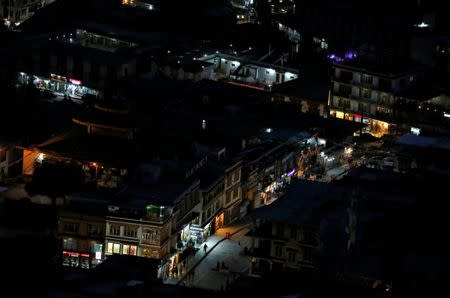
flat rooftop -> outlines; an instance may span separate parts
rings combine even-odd
[[[366,60],[367,59],[358,58],[342,62],[334,62],[334,67],[344,68],[355,71],[361,71],[372,74],[380,76],[396,77],[404,75],[409,73],[415,70],[414,64],[409,61],[382,61],[378,62]]]

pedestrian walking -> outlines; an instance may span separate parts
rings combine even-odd
[[[206,243],[205,243],[203,247],[204,249],[205,254],[206,252],[208,247]]]

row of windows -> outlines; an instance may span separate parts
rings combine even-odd
[[[239,187],[237,187],[232,190],[233,191],[228,191],[226,194],[226,204],[230,203],[232,200],[236,200],[239,196]]]
[[[351,107],[351,101],[348,99],[339,97],[338,100],[338,107],[348,109],[352,108]],[[364,114],[370,113],[370,104],[359,102],[358,103],[358,108],[357,108],[360,113],[366,113]],[[378,112],[389,113],[391,112],[391,109],[378,106],[377,109]],[[388,104],[386,97],[384,97],[383,100],[380,100],[380,103],[384,104]]]
[[[220,185],[216,187],[213,191],[208,194],[204,199],[203,205],[206,205],[214,199],[221,193],[223,192],[224,188],[224,183],[220,183]]]
[[[202,220],[204,221],[212,216],[212,214],[218,210],[220,206],[219,201],[218,201],[214,203],[216,204],[211,205],[206,212],[203,212],[203,218]]]
[[[285,249],[287,253],[287,258],[288,262],[292,263],[296,263],[298,261],[297,256],[301,257],[300,258],[300,261],[307,261],[311,262],[312,260],[312,249],[307,247],[303,247],[298,250],[297,249],[287,248]],[[279,258],[283,258],[283,246],[279,245],[275,245],[275,256]]]
[[[123,232],[123,236],[126,237],[133,238],[137,238],[137,228],[135,227],[128,226],[124,226]],[[119,225],[112,224],[111,226],[110,224],[109,234],[111,235],[120,236],[121,226]]]
[[[69,222],[64,222],[63,225],[63,231],[67,233],[79,233],[80,225],[79,223]],[[103,225],[101,224],[88,224],[87,227],[87,231],[89,235],[102,235],[103,233]]]
[[[133,255],[137,256],[137,246],[132,245],[128,245],[119,243],[108,242],[107,245],[106,253],[109,254],[116,254]]]
[[[144,230],[141,236],[142,239],[145,240],[151,244],[159,244],[160,238],[160,234],[158,230],[154,229],[144,229]],[[123,226],[123,236],[126,237],[133,238],[137,238],[137,227],[127,226]],[[121,225],[111,224],[109,227],[109,235],[120,236],[121,236]]]
[[[227,177],[227,187],[231,186],[234,183],[238,182],[240,179],[240,169],[238,169],[233,172],[228,174]]]
[[[291,225],[287,226],[282,224],[277,224],[276,227],[276,236],[283,238],[287,237],[292,239],[299,240],[305,242],[309,242],[313,241],[313,232],[308,230],[300,229],[296,226],[295,225]]]
[[[104,245],[94,241],[85,242],[87,241],[82,241],[78,242],[77,239],[71,238],[64,238],[63,241],[63,248],[64,250],[73,251],[78,251],[78,250],[87,252],[88,251],[91,253],[95,253],[101,251],[102,251],[102,246]]]

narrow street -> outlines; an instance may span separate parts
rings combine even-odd
[[[245,235],[249,230],[249,224],[248,220],[244,218],[237,223],[231,226],[223,228],[217,231],[213,237],[218,237],[222,240],[216,246],[208,247],[208,251],[206,257],[199,262],[198,265],[192,267],[189,274],[181,281],[180,285],[191,287],[196,287],[214,290],[226,289],[227,285],[241,274],[248,271],[250,264],[249,258],[242,255],[241,254],[245,246],[250,247],[250,241]],[[225,239],[228,232],[231,235],[230,239]],[[200,254],[204,253],[202,248]],[[222,262],[226,266],[222,267]]]

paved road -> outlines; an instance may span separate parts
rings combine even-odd
[[[228,283],[232,282],[234,278],[237,278],[239,274],[247,271],[250,265],[250,261],[248,257],[243,256],[240,254],[244,249],[245,246],[250,247],[250,239],[244,235],[249,231],[248,221],[244,220],[239,223],[229,227],[221,229],[214,236],[224,237],[228,231],[230,233],[236,233],[229,239],[223,240],[215,247],[208,254],[197,266],[194,270],[194,274],[187,277],[183,282],[187,286],[196,287],[214,290],[218,290],[225,289]],[[227,269],[216,270],[218,261],[220,265],[223,261]]]

